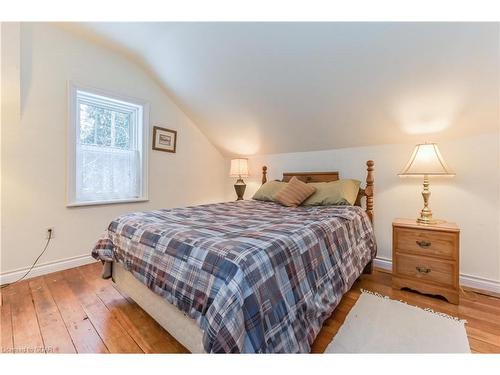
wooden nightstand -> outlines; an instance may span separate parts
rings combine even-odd
[[[394,289],[406,287],[423,293],[443,296],[451,303],[458,304],[459,300],[459,238],[460,230],[456,224],[447,222],[429,225],[422,225],[411,219],[396,219],[393,223],[393,250],[392,254],[393,264],[393,272],[392,281]]]

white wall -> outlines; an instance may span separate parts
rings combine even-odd
[[[435,217],[455,222],[461,227],[460,270],[462,274],[491,280],[496,287],[500,286],[499,223],[499,133],[492,133],[452,141],[440,142],[439,146],[445,160],[456,173],[455,178],[431,178],[431,194],[430,205]],[[278,154],[249,157],[251,176],[247,182],[246,198],[250,198],[260,185],[262,165],[268,165],[268,180],[281,178],[282,171],[325,171],[340,170],[342,178],[356,178],[364,181],[366,174],[365,161],[371,159],[375,161],[375,228],[378,245],[378,258],[391,259],[391,224],[393,219],[399,217],[416,218],[423,205],[421,194],[422,182],[419,178],[401,178],[397,176],[409,158],[413,150],[414,144],[402,144],[400,145],[385,145],[312,152]],[[227,199],[234,199],[235,195],[232,185],[234,182],[231,178],[226,187]]]
[[[30,266],[43,247],[46,228],[55,227],[55,236],[47,252],[39,262],[44,263],[88,255],[95,242],[113,218],[125,212],[180,206],[218,201],[223,200],[225,178],[224,159],[191,121],[169,98],[158,84],[140,68],[121,56],[71,33],[48,24],[22,24],[5,24],[2,32],[3,40],[8,39],[13,48],[1,56],[19,65],[21,78],[17,77],[18,92],[10,91],[8,103],[6,97],[2,97],[2,228],[1,270],[3,274]],[[149,202],[73,208],[66,208],[67,85],[69,79],[88,85],[148,101],[151,107],[150,124],[178,130],[177,154],[149,150]],[[20,36],[20,51],[15,51],[15,40]],[[11,74],[8,81],[17,80]]]

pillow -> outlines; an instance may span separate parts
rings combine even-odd
[[[316,188],[316,192],[303,202],[303,206],[326,205],[354,205],[355,202],[358,195],[360,185],[360,181],[351,179],[344,179],[331,182],[315,183],[308,184]]]
[[[254,200],[267,201],[274,201],[274,198],[277,192],[283,188],[287,183],[279,181],[268,181],[262,185],[254,195],[253,198]]]
[[[292,207],[296,207],[298,206],[316,191],[316,188],[310,184],[307,184],[301,181],[294,176],[275,196],[275,200],[285,206]]]

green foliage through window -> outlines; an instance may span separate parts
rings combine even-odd
[[[121,112],[94,105],[80,103],[80,143],[82,144],[109,147],[114,147],[122,149],[130,149],[130,129],[131,115],[128,113]]]

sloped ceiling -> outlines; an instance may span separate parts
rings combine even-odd
[[[499,24],[475,23],[80,23],[63,25],[123,52],[140,63],[157,78],[176,102],[226,156],[320,150],[357,146],[430,140],[436,141],[498,130],[499,114]]]

